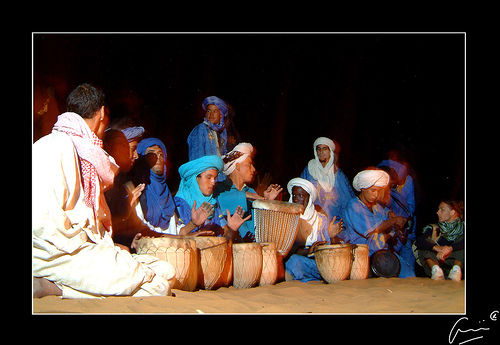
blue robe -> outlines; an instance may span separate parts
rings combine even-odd
[[[222,233],[222,229],[227,223],[225,216],[220,207],[218,203],[214,203],[214,212],[213,217],[206,220],[204,224],[192,230],[191,232],[195,232],[201,229],[214,231],[219,237]],[[192,204],[191,206],[183,199],[176,196],[174,200],[177,207],[177,211],[179,215],[179,224],[187,225],[191,220],[191,214]],[[198,207],[202,205],[201,204],[196,206]]]
[[[354,197],[349,203],[345,211],[343,220],[345,228],[337,237],[347,243],[360,244],[367,244],[369,248],[369,254],[370,256],[379,249],[389,249],[389,245],[385,240],[383,234],[369,234],[388,218],[388,214],[390,210],[378,204],[372,207],[373,213],[358,197]],[[398,257],[401,263],[401,269],[399,277],[403,278],[415,276],[414,271],[411,266],[398,252],[402,245],[398,242],[399,247],[395,247],[395,253]]]
[[[190,161],[206,155],[216,155],[221,156],[227,153],[226,147],[227,141],[227,132],[225,128],[219,135],[214,130],[210,129],[206,123],[202,122],[193,128],[193,129],[189,135],[187,140],[189,152],[189,159]],[[221,136],[221,145],[218,144],[217,136]]]
[[[338,219],[343,218],[343,214],[350,200],[355,197],[354,192],[349,181],[343,172],[339,169],[337,169],[334,186],[330,192],[326,192],[319,184],[309,172],[307,165],[300,176],[300,177],[310,181],[316,188],[318,192],[318,196],[315,202],[316,205],[319,205],[327,214],[330,221],[335,215]]]
[[[251,207],[251,203],[247,199],[245,193],[247,192],[256,193],[254,189],[245,185],[240,192],[229,178],[222,182],[218,182],[215,188],[214,194],[217,198],[223,215],[227,215],[227,209],[232,216],[239,205],[244,209],[245,213],[243,218],[247,217],[249,213],[253,214],[251,218],[243,223],[239,229],[239,233],[242,238],[249,232],[255,236],[254,217],[253,208]]]

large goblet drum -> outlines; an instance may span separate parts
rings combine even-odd
[[[232,248],[233,262],[233,286],[237,288],[250,288],[258,284],[262,271],[262,249],[260,244],[254,242],[252,243],[235,243]]]
[[[316,264],[321,277],[328,283],[333,283],[339,281],[348,279],[350,276],[352,264],[352,245],[348,244],[334,244],[332,245],[319,245],[314,252]]]
[[[304,209],[302,205],[286,202],[274,200],[255,200],[252,205],[254,210],[255,238],[257,242],[270,242],[274,243],[279,254],[285,257],[291,249],[297,235],[299,218]]]
[[[231,244],[225,237],[207,236],[192,236],[193,240],[195,240],[198,251],[198,284],[201,289],[211,290],[223,286],[227,286],[232,276],[232,265]]]
[[[190,291],[194,291],[197,285],[198,269],[197,250],[195,241],[189,238],[169,237],[141,237],[137,242],[136,250],[137,254],[145,254],[152,255],[162,260],[169,262],[175,269],[175,273],[176,281],[172,288]]]

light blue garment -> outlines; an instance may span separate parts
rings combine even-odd
[[[227,132],[225,128],[219,135],[213,130],[209,128],[204,121],[193,128],[187,139],[188,147],[189,160],[193,160],[208,155],[216,155],[221,156],[227,153],[226,147],[227,141]],[[220,135],[222,140],[217,148],[218,144],[217,136]]]
[[[412,176],[408,174],[406,166],[396,161],[390,160],[384,160],[377,166],[379,167],[386,166],[394,169],[400,181],[404,181],[403,185],[397,185],[390,190],[391,200],[389,208],[398,216],[412,219],[411,220],[407,242],[403,245],[398,241],[398,242],[394,249],[404,260],[408,265],[410,272],[407,276],[415,276],[414,270],[415,266],[415,257],[411,247],[416,238],[416,222],[417,220],[415,214],[416,206],[414,185]]]
[[[249,232],[255,236],[254,215],[253,209],[247,200],[246,196],[246,192],[256,193],[254,189],[245,185],[240,192],[229,178],[222,182],[218,182],[214,194],[219,202],[223,214],[227,216],[227,209],[232,216],[239,205],[245,210],[244,218],[248,216],[249,212],[252,212],[252,217],[241,225],[239,229],[239,233],[242,238]]]
[[[213,216],[206,220],[205,223],[193,229],[191,232],[197,231],[201,229],[212,230],[220,235],[223,233],[221,228],[228,224],[224,217],[226,213],[222,213],[222,212],[218,203],[214,204],[214,212]],[[183,199],[176,196],[174,200],[176,204],[179,217],[179,224],[187,225],[191,220],[191,214],[192,204],[191,206]]]
[[[346,242],[356,244],[368,244],[369,248],[369,254],[371,255],[376,251],[382,249],[388,249],[388,246],[380,234],[376,235],[370,235],[371,232],[388,219],[388,215],[389,209],[377,204],[372,207],[373,213],[358,197],[354,197],[349,203],[344,213],[343,223],[345,229],[337,236]]]
[[[337,237],[347,243],[358,244],[367,244],[369,248],[369,254],[370,256],[379,249],[389,249],[388,245],[384,240],[382,234],[369,234],[386,220],[388,219],[388,213],[390,210],[378,204],[372,207],[373,212],[357,197],[352,199],[348,206],[344,215],[344,229]],[[401,271],[399,277],[403,278],[415,276],[414,269],[414,265],[408,256],[408,250],[409,242],[403,247],[399,241],[395,248],[396,253],[401,263]],[[402,251],[402,255],[396,251]]]
[[[335,215],[337,218],[337,222],[341,217],[343,220],[343,215],[350,200],[356,196],[349,181],[343,172],[339,169],[337,169],[334,186],[330,192],[326,192],[319,184],[309,172],[307,165],[300,176],[300,177],[310,181],[316,188],[318,192],[318,196],[314,204],[321,206],[327,214],[330,221]]]
[[[220,174],[223,168],[223,161],[218,155],[211,155],[209,156],[205,156],[186,163],[179,167],[179,172],[181,179],[178,191],[174,198],[180,218],[182,219],[182,223],[187,224],[191,219],[191,209],[193,205],[196,200],[196,208],[199,208],[203,202],[208,202],[214,206],[214,214],[207,220],[206,224],[211,224],[217,221],[222,227],[228,223],[224,219],[220,219],[221,212],[217,200],[213,194],[206,196],[200,190],[197,180],[197,176],[205,171],[212,169],[216,169]]]
[[[211,155],[207,156],[204,156],[188,162],[182,165],[178,169],[181,179],[178,191],[176,197],[184,199],[191,207],[195,200],[198,208],[203,202],[207,202],[213,205],[217,202],[213,194],[207,196],[203,195],[199,187],[197,180],[198,175],[210,169],[216,169],[220,175],[224,165],[222,159],[216,155]]]
[[[225,102],[216,96],[208,96],[202,103],[203,110],[206,110],[208,105],[212,104],[217,106],[221,114],[221,118],[218,124],[211,123],[205,116],[204,121],[193,128],[187,139],[189,155],[189,160],[193,160],[206,155],[215,155],[222,156],[227,153],[227,131],[224,125],[228,112],[228,108]],[[218,181],[222,181],[224,179],[220,175]]]

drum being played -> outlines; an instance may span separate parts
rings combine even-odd
[[[288,254],[295,240],[298,229],[298,221],[304,209],[302,205],[275,200],[254,200],[252,204],[254,211],[255,237],[256,242],[270,242],[275,243],[277,251],[284,257]]]
[[[369,253],[369,248],[367,244],[354,244],[353,253],[353,260],[349,279],[353,280],[364,279],[368,278],[370,270]]]
[[[137,242],[136,250],[137,254],[147,254],[152,255],[162,260],[169,262],[175,269],[176,282],[171,288],[178,289],[189,291],[193,291],[197,288],[198,270],[198,265],[196,243],[192,239],[173,237],[141,237]]]
[[[208,290],[215,289],[221,285],[224,278],[223,273],[225,268],[228,263],[227,257],[228,255],[228,242],[225,237],[207,236],[194,236],[192,240],[195,240],[198,254],[198,285],[200,288]]]
[[[352,261],[352,245],[348,244],[335,244],[331,245],[319,245],[314,252],[316,265],[321,276],[326,282],[331,283],[348,279],[351,273]]]
[[[233,286],[237,288],[248,288],[252,287],[258,283],[262,272],[262,249],[260,243],[237,243],[233,244],[232,252],[233,258]]]
[[[278,260],[276,247],[274,243],[260,243],[262,250],[262,271],[261,276],[259,282],[259,286],[272,285],[276,283],[278,276]]]
[[[399,276],[401,268],[401,264],[397,256],[389,250],[383,249],[375,252],[371,255],[370,260],[370,269],[373,275],[380,277],[390,278]]]

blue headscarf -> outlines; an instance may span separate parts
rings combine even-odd
[[[207,106],[211,104],[213,104],[217,106],[222,116],[220,121],[219,124],[214,124],[209,121],[208,120],[205,115],[204,121],[205,125],[206,123],[211,129],[219,132],[220,130],[224,128],[224,121],[228,113],[228,108],[225,102],[221,99],[215,96],[211,96],[207,97],[203,100],[202,105],[203,110],[206,110]]]
[[[154,226],[166,229],[169,227],[170,220],[175,211],[175,204],[172,196],[166,182],[166,166],[162,175],[158,175],[151,170],[149,177],[151,182],[145,186],[144,193],[147,203],[147,209],[145,212],[145,217],[148,222]],[[138,142],[137,151],[140,156],[145,156],[147,148],[156,145],[162,149],[164,162],[166,162],[166,147],[160,139],[156,138],[146,138]]]
[[[203,202],[207,202],[213,205],[218,201],[212,195],[208,196],[203,195],[199,187],[196,177],[205,171],[211,169],[215,169],[220,173],[222,172],[224,165],[222,159],[216,155],[211,155],[207,156],[204,156],[186,163],[179,167],[179,172],[181,179],[178,192],[177,192],[176,196],[185,200],[191,208],[196,200],[196,208],[200,207]]]

